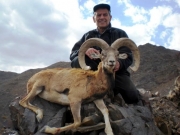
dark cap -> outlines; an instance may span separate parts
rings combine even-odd
[[[110,5],[106,4],[99,4],[95,6],[94,5],[93,12],[95,12],[99,9],[108,9],[106,10],[110,11]]]

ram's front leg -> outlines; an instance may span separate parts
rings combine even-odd
[[[108,135],[114,135],[111,127],[109,119],[109,115],[108,110],[103,100],[104,99],[97,99],[99,100],[95,100],[94,102],[99,110],[101,111],[104,117],[105,125],[105,133]]]
[[[81,111],[81,102],[77,101],[73,102],[70,102],[70,106],[74,120],[74,123],[63,127],[58,127],[60,128],[46,126],[40,131],[43,132],[53,134],[58,134],[62,132],[75,129],[80,126],[81,122],[80,109]]]

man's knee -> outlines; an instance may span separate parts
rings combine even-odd
[[[71,67],[74,68],[80,68],[79,61],[78,62],[78,57],[76,57],[72,60],[71,65]]]
[[[101,60],[93,60],[86,56],[85,57],[85,61],[87,65],[91,67],[91,70],[97,70],[98,65],[100,61]],[[71,67],[74,68],[80,68],[80,66],[79,62],[78,57],[76,57],[72,60],[71,65]]]
[[[134,89],[136,90],[128,91],[127,91],[126,95],[124,100],[125,100],[126,103],[131,104],[139,102],[140,98],[140,94],[139,94],[138,90]]]

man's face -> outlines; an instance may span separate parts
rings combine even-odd
[[[109,24],[111,20],[111,16],[108,10],[106,9],[98,9],[94,14],[93,19],[96,24],[98,28],[106,28]]]

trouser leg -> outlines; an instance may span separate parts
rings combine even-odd
[[[125,102],[129,104],[137,103],[140,99],[141,97],[138,90],[137,90],[135,86],[131,80],[129,76],[125,75],[116,75],[115,80],[115,84],[114,93],[116,96],[119,92],[121,94]]]

